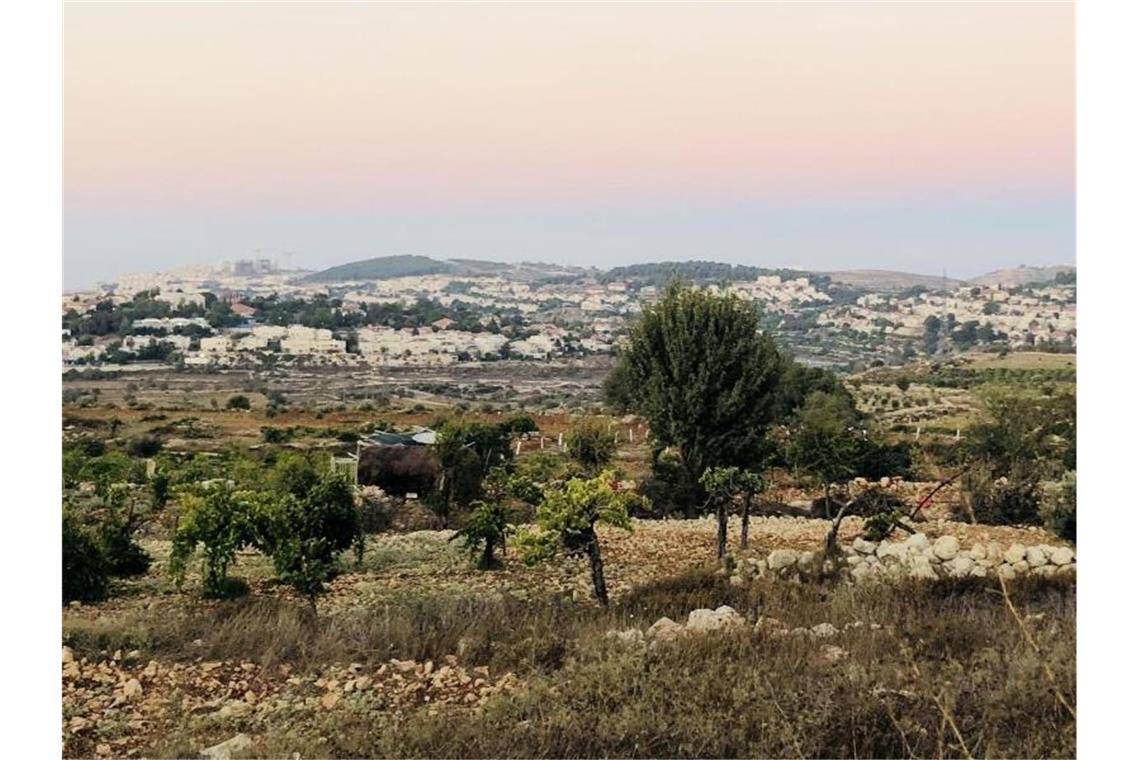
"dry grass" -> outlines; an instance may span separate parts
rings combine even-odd
[[[977,579],[886,588],[762,583],[736,588],[712,573],[696,572],[639,587],[608,611],[552,600],[410,596],[370,609],[314,618],[303,604],[265,598],[187,608],[181,616],[73,622],[64,639],[83,655],[116,648],[138,648],[154,659],[253,659],[266,666],[287,662],[304,671],[332,663],[378,664],[392,657],[425,660],[457,653],[462,663],[518,673],[526,681],[522,690],[493,698],[484,709],[392,714],[311,711],[286,714],[281,723],[258,726],[252,754],[266,757],[301,756],[556,757],[576,756],[1063,757],[1075,754],[1075,721],[1063,702],[1075,703],[1075,596],[1073,584],[1034,579],[1010,585],[1010,597],[1023,619],[1012,616],[996,583]],[[862,622],[829,640],[752,631],[685,638],[650,650],[625,648],[603,637],[605,630],[647,626],[663,615],[682,621],[691,609],[729,604],[750,618],[777,617],[788,627]],[[164,738],[155,753],[176,756],[203,746],[190,728]],[[846,655],[833,663],[820,654],[822,645],[841,646]],[[1034,625],[1031,644],[1020,628]],[[1042,613],[1041,622],[1026,622],[1033,613]]]

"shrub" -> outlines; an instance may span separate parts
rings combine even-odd
[[[238,492],[223,483],[202,487],[197,494],[188,494],[183,497],[184,508],[172,546],[170,560],[170,572],[179,587],[185,577],[188,562],[195,554],[200,543],[203,548],[203,595],[213,597],[226,597],[231,589],[227,576],[228,570],[240,549],[253,543],[255,536],[255,510],[262,503],[258,495],[251,492]]]
[[[226,403],[226,408],[228,409],[251,410],[251,404],[250,400],[247,396],[238,394],[230,397]]]
[[[149,458],[153,457],[159,453],[163,446],[163,441],[155,435],[142,435],[130,439],[127,444],[127,451],[131,456],[143,458]]]
[[[1040,516],[1043,525],[1059,537],[1076,543],[1077,534],[1077,506],[1076,471],[1068,471],[1060,481],[1046,484],[1040,506]]]
[[[568,455],[589,474],[596,473],[608,465],[615,456],[617,449],[615,434],[606,424],[596,419],[579,421],[571,430],[566,439],[566,448]]]
[[[100,547],[90,532],[73,513],[65,509],[63,513],[62,528],[62,600],[64,604],[73,601],[92,602],[106,598],[108,590],[108,571],[106,562]]]
[[[595,596],[603,606],[609,604],[600,547],[595,528],[598,523],[633,530],[628,511],[631,504],[644,502],[643,498],[630,493],[617,491],[614,486],[616,475],[611,471],[604,471],[593,479],[573,478],[560,487],[550,489],[546,492],[537,512],[538,531],[525,534],[521,542],[528,562],[535,562],[550,558],[560,548],[571,557],[585,555],[589,558]]]
[[[510,527],[506,507],[498,502],[475,501],[472,505],[463,527],[452,536],[451,541],[462,537],[464,547],[473,558],[477,558],[477,567],[482,570],[494,569],[502,564],[495,556],[494,549],[499,546],[505,554],[507,535]]]
[[[349,548],[360,533],[361,527],[352,488],[339,473],[325,472],[303,491],[287,491],[268,505],[259,528],[258,543],[260,548],[272,558],[278,579],[311,596],[321,590],[324,582],[335,576],[335,556]]]

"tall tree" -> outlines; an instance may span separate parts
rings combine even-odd
[[[785,366],[772,339],[760,333],[759,316],[754,306],[732,294],[720,295],[673,282],[659,302],[647,308],[632,329],[628,348],[620,355],[618,369],[637,392],[631,400],[636,410],[646,417],[657,445],[677,448],[682,464],[681,502],[690,516],[705,499],[698,479],[710,466],[754,466],[760,457],[762,439],[775,411],[775,393]]]

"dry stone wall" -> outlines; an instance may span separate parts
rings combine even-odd
[[[932,541],[923,533],[915,533],[903,541],[873,542],[858,538],[843,547],[838,572],[855,582],[896,579],[909,577],[924,579],[1002,576],[1005,580],[1026,575],[1051,576],[1076,574],[1076,558],[1074,548],[1062,545],[1026,545],[1018,543],[1002,546],[996,542],[974,543],[967,549],[956,537],[947,535]],[[819,572],[822,555],[820,551],[799,551],[792,549],[775,549],[765,557],[745,560],[732,577],[733,583],[742,583],[753,577],[812,578]]]

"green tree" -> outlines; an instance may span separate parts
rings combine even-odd
[[[239,550],[255,543],[255,516],[265,505],[264,495],[248,491],[237,491],[227,484],[214,483],[183,494],[182,499],[183,509],[172,545],[169,568],[176,585],[181,586],[186,574],[188,564],[202,545],[203,595],[210,597],[224,597],[232,595],[240,586],[227,576]]]
[[[776,411],[776,392],[785,366],[772,339],[760,333],[759,316],[754,306],[731,294],[722,296],[672,283],[659,303],[646,308],[631,330],[629,347],[619,355],[620,371],[628,373],[629,383],[636,388],[635,409],[647,418],[657,447],[677,447],[681,464],[680,501],[690,516],[704,499],[698,478],[711,466],[754,466],[761,456],[763,436]]]
[[[261,513],[257,526],[257,545],[272,558],[278,579],[313,598],[337,572],[336,557],[353,544],[360,532],[360,518],[352,488],[345,477],[338,472],[326,471],[302,492],[287,492],[268,503]]]
[[[595,596],[603,606],[608,605],[608,594],[605,582],[603,561],[595,526],[601,524],[633,530],[628,508],[645,502],[644,498],[632,493],[619,491],[615,487],[616,474],[611,471],[604,471],[594,478],[572,478],[561,486],[547,490],[537,512],[538,531],[523,534],[520,539],[527,562],[534,562],[550,558],[560,549],[570,556],[588,556]]]
[[[73,601],[92,602],[106,598],[109,585],[107,564],[101,548],[95,538],[74,512],[65,507],[62,522],[62,599],[64,604]]]
[[[763,482],[760,476],[756,473],[733,466],[707,469],[701,478],[701,482],[715,506],[718,524],[717,547],[717,559],[723,560],[727,552],[728,508],[738,495],[742,497],[741,549],[747,549],[750,511],[752,498],[763,489]]]
[[[588,475],[596,474],[610,464],[618,450],[614,432],[599,419],[587,419],[579,422],[572,427],[566,439],[566,450],[572,460],[579,464]]]
[[[847,480],[857,473],[857,463],[861,447],[861,439],[856,412],[847,397],[817,392],[809,396],[794,425],[788,448],[788,459],[796,468],[801,469],[813,476],[825,490],[825,512],[828,518],[832,517],[831,502],[831,488],[834,483]]]

